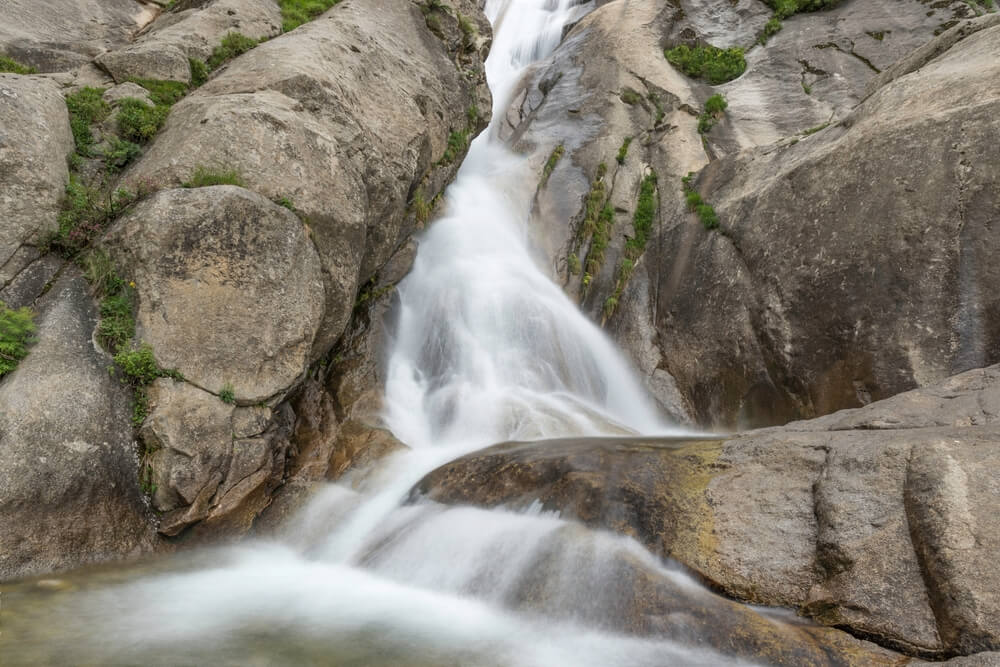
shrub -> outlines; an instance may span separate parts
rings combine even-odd
[[[0,300],[0,378],[16,368],[20,360],[26,357],[28,353],[28,346],[34,342],[34,334],[36,329],[33,319],[34,315],[29,308],[10,309]]]
[[[113,173],[121,170],[136,157],[140,154],[141,148],[139,145],[129,141],[120,139],[116,137],[112,137],[109,143],[109,147],[104,151],[105,166],[108,171]]]
[[[148,79],[133,77],[128,81],[138,84],[150,92],[150,96],[155,105],[160,105],[171,106],[184,97],[188,89],[188,85],[182,82],[168,80]]]
[[[282,16],[282,32],[288,32],[303,24],[312,20],[334,5],[339,0],[278,0]]]
[[[99,122],[109,115],[111,108],[102,98],[105,89],[85,87],[75,93],[65,96],[66,103],[70,118],[71,128],[78,153],[85,156],[90,156],[90,147],[94,141],[90,128],[93,123]]]
[[[693,48],[684,45],[680,45],[664,52],[669,62],[689,76],[696,78],[703,78],[712,84],[721,84],[732,80],[743,74],[747,68],[743,49],[738,47],[722,49],[709,45],[699,45]]]
[[[705,202],[697,206],[696,211],[703,226],[708,230],[709,230],[719,227],[719,221],[713,207]]]
[[[102,233],[109,223],[123,210],[139,198],[139,193],[132,193],[124,189],[118,189],[105,200],[98,192],[83,185],[75,174],[71,173],[62,210],[59,216],[59,229],[49,242],[58,246],[68,255],[74,255]]]
[[[620,148],[616,157],[618,164],[623,165],[625,161],[630,144],[632,140],[632,137],[626,137],[623,142]]]
[[[182,187],[187,188],[194,188],[221,185],[232,185],[245,187],[245,183],[237,170],[233,169],[215,169],[202,166],[198,166],[189,180],[182,183]]]
[[[35,74],[38,71],[33,67],[24,65],[9,57],[0,54],[0,73],[11,73],[23,75]]]
[[[707,99],[704,106],[705,111],[709,113],[719,113],[724,111],[728,106],[728,104],[724,97],[720,94],[715,94]]]
[[[728,107],[728,103],[721,94],[716,94],[707,99],[702,113],[699,117],[698,131],[703,134],[708,133],[716,123],[719,116]]]
[[[145,143],[157,133],[165,121],[169,112],[169,107],[165,105],[151,106],[136,98],[125,98],[119,103],[118,124],[119,130],[126,139],[139,143]]]
[[[219,396],[220,400],[227,404],[236,404],[234,389],[231,383],[226,383],[220,391]]]
[[[219,46],[215,47],[206,64],[209,70],[214,70],[226,62],[252,49],[258,45],[258,41],[248,37],[238,32],[231,32],[224,36]]]
[[[152,347],[148,343],[144,343],[137,349],[123,348],[114,356],[114,360],[124,374],[127,381],[134,386],[148,385],[164,374],[155,360]]]
[[[199,59],[189,58],[189,63],[191,78],[191,87],[196,88],[202,85],[208,80],[209,70],[207,64]]]

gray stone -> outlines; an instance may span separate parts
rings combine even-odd
[[[0,381],[0,580],[78,567],[82,564],[124,559],[159,549],[152,520],[139,487],[139,470],[130,420],[130,398],[125,387],[107,372],[112,359],[97,348],[91,336],[98,318],[85,281],[76,269],[68,269],[39,303],[38,341],[15,371]]]
[[[46,234],[58,229],[58,214],[68,178],[67,156],[75,149],[65,102],[56,84],[42,78],[0,73],[0,266],[6,264],[22,244],[38,244]]]

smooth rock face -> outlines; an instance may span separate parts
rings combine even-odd
[[[715,161],[703,171],[695,185],[722,220],[722,233],[707,233],[678,206],[656,245],[658,261],[665,267],[657,283],[656,327],[664,357],[682,392],[696,404],[700,422],[720,425],[772,423],[864,404],[1000,359],[1000,300],[994,287],[1000,279],[994,256],[999,238],[990,230],[1000,216],[1000,183],[992,166],[1000,162],[1000,25],[973,33],[916,71],[881,88],[840,123],[809,137]]]
[[[174,106],[165,127],[147,154],[124,177],[127,184],[145,181],[168,187],[185,181],[199,165],[238,170],[250,188],[272,199],[288,198],[308,223],[322,260],[327,292],[323,324],[315,345],[315,360],[332,346],[348,322],[358,290],[413,231],[416,221],[406,206],[419,187],[429,202],[457,168],[457,164],[435,166],[444,153],[450,132],[467,129],[467,110],[475,104],[483,112],[489,109],[481,67],[486,50],[451,52],[455,45],[432,34],[417,3],[383,0],[374,3],[345,0],[321,17],[256,48],[233,61],[222,73]],[[466,15],[479,17],[479,34],[489,35],[489,29],[477,8],[457,3]],[[457,57],[471,72],[466,75],[453,62]],[[430,178],[440,170],[447,178]]]
[[[913,655],[946,657],[1000,648],[1000,574],[991,557],[1000,547],[1000,483],[995,472],[999,463],[1000,366],[960,374],[939,385],[902,394],[887,401],[788,426],[750,432],[724,441],[590,440],[501,444],[442,466],[419,483],[413,492],[442,502],[517,507],[537,502],[594,526],[608,528],[636,537],[657,554],[677,559],[730,596],[753,603],[791,607],[825,625],[836,626]]]
[[[99,56],[96,61],[119,82],[133,77],[190,82],[189,58],[206,60],[228,32],[237,32],[253,39],[270,38],[281,32],[281,17],[279,8],[275,0],[216,0],[186,10],[162,14],[136,42],[125,47]]]
[[[133,35],[157,16],[158,8],[132,0],[5,0],[0,6],[0,51],[43,72],[62,72],[85,65],[101,53],[125,45]]]
[[[58,214],[68,177],[66,158],[75,149],[66,106],[56,84],[38,77],[0,73],[0,272],[7,273],[7,264],[22,244],[36,244],[48,233],[58,229]]]
[[[38,341],[15,371],[0,381],[0,581],[137,555],[159,548],[151,515],[140,492],[138,467],[130,420],[129,392],[107,370],[113,361],[97,348],[91,336],[98,318],[85,281],[76,269],[68,267],[38,305]]]
[[[139,298],[138,337],[150,343],[162,368],[176,368],[193,384],[215,394],[230,384],[237,401],[248,404],[263,401],[290,388],[303,373],[321,320],[324,295],[319,260],[304,225],[294,214],[254,193],[232,185],[161,191],[130,210],[109,234],[110,249],[118,265],[135,283]]]

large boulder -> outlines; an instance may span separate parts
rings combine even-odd
[[[42,78],[0,73],[0,288],[14,278],[37,255],[22,245],[38,245],[45,236],[58,228],[58,215],[68,179],[67,156],[75,149],[65,102],[55,84]]]
[[[190,57],[206,61],[225,35],[233,31],[255,40],[273,37],[281,32],[281,13],[275,0],[215,0],[181,10],[160,15],[135,42],[117,50],[103,54],[95,60],[120,83],[131,77],[190,82],[191,78],[189,62]]]
[[[84,66],[103,52],[123,46],[129,42],[134,34],[151,22],[159,13],[159,8],[152,4],[126,0],[5,0],[0,6],[0,51],[36,68],[42,72],[62,72]]]
[[[720,426],[769,424],[856,406],[1000,360],[1000,297],[994,287],[1000,279],[994,256],[999,238],[990,231],[1000,217],[1000,182],[992,166],[1000,160],[1000,27],[995,16],[978,19],[986,24],[911,73],[886,84],[840,122],[820,132],[712,162],[694,182],[704,200],[713,205],[721,221],[720,233],[708,233],[678,203],[669,209],[655,247],[659,273],[650,287],[656,295],[655,324],[666,367],[696,408],[699,422]]]
[[[320,263],[305,226],[293,213],[250,191],[232,185],[162,191],[138,204],[120,219],[107,239],[117,265],[135,284],[139,299],[137,322],[139,337],[152,345],[160,366],[179,370],[188,382],[217,395],[229,384],[236,402],[250,405],[281,394],[297,382],[305,371],[323,312],[324,295]]]
[[[498,445],[442,466],[420,481],[412,493],[443,502],[515,507],[536,503],[588,524],[634,535],[656,554],[678,560],[719,590],[738,599],[759,604],[795,607],[801,614],[912,655],[946,657],[1000,648],[1000,577],[991,557],[1000,547],[1000,485],[996,471],[1000,461],[1000,366],[960,374],[941,384],[859,409],[721,440],[684,441],[596,439]]]
[[[37,305],[39,312],[37,342],[15,371],[0,381],[0,580],[72,568],[80,565],[134,556],[159,548],[151,515],[140,490],[138,464],[130,419],[130,395],[124,386],[107,372],[112,359],[99,350],[91,337],[98,318],[85,281],[76,269],[67,269]]]
[[[442,165],[450,133],[479,129],[481,118],[470,118],[469,109],[489,110],[482,69],[486,46],[468,48],[431,32],[419,3],[381,0],[375,3],[346,0],[316,20],[261,45],[233,61],[226,70],[173,107],[167,123],[150,150],[124,177],[127,184],[146,182],[165,188],[186,181],[199,165],[237,170],[250,188],[272,199],[287,198],[308,223],[323,264],[326,292],[323,323],[314,346],[314,360],[331,348],[348,323],[358,290],[401,245],[418,223],[411,201],[431,201],[457,169],[458,160]],[[489,26],[474,3],[462,0],[448,16],[463,10],[478,26],[480,35],[489,35]]]

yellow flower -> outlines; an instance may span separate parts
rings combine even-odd
[[[136,287],[136,283],[134,281],[130,281],[129,284],[129,285],[131,288],[135,288]]]

